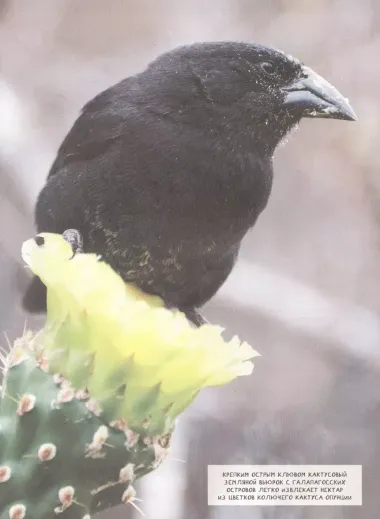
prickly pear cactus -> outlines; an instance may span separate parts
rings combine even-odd
[[[74,254],[70,246],[60,235],[43,234],[23,245],[23,259],[48,288],[48,309],[45,329],[38,334],[25,333],[2,358],[3,374],[0,407],[0,519],[86,519],[100,511],[122,503],[131,503],[137,508],[133,481],[157,468],[167,455],[176,418],[193,400],[202,387],[223,384],[240,375],[250,374],[252,367],[251,360],[256,354],[251,347],[235,338],[229,342],[223,341],[220,328],[208,325],[193,330],[182,313],[166,310],[160,300],[146,296],[134,288],[125,285],[119,276],[96,256],[89,254]]]
[[[144,430],[139,434],[131,430],[124,420],[108,423],[101,418],[99,408],[85,391],[74,391],[68,380],[59,375],[52,376],[38,365],[35,353],[35,342],[29,334],[16,343],[7,359],[6,369],[7,375],[3,387],[0,409],[0,508],[2,519],[66,517],[82,519],[103,509],[122,503],[134,502],[135,493],[131,484],[137,478],[158,467],[167,454],[172,430],[154,437]]]

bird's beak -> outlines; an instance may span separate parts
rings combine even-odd
[[[285,98],[283,104],[286,109],[290,111],[297,111],[303,117],[309,117],[339,119],[353,121],[357,120],[356,115],[349,103],[347,99],[342,96],[338,90],[311,69],[304,65],[302,76],[290,85],[284,88]]]

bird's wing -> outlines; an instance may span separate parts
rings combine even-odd
[[[101,93],[84,106],[80,115],[61,144],[54,162],[51,167],[48,178],[56,174],[63,168],[71,163],[93,160],[97,157],[104,155],[108,148],[120,138],[127,124],[127,120],[132,115],[133,107],[128,101],[129,81],[133,78],[128,78],[115,86]]]
[[[59,148],[57,155],[48,174],[48,178],[52,177],[69,164],[79,162],[92,160],[99,156],[103,155],[107,150],[120,136],[122,132],[123,122],[122,117],[104,112],[99,112],[96,116],[83,112],[77,120]]]

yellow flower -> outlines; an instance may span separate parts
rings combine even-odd
[[[24,260],[47,287],[48,307],[43,347],[50,371],[61,374],[71,382],[75,389],[86,388],[111,420],[123,418],[136,427],[148,419],[153,433],[160,432],[188,405],[203,387],[224,384],[239,376],[251,374],[253,366],[251,359],[259,354],[246,343],[241,343],[237,337],[226,343],[222,336],[223,328],[211,325],[193,328],[181,312],[168,310],[159,298],[146,295],[136,288],[125,283],[115,271],[94,254],[73,254],[71,247],[61,235],[43,233],[44,243],[39,246],[33,238],[23,244],[22,253]]]

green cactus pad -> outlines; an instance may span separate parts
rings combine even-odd
[[[121,420],[110,426],[97,412],[97,408],[84,391],[74,392],[69,383],[59,375],[53,376],[42,369],[31,346],[35,343],[29,335],[16,343],[7,360],[0,404],[0,519],[50,519],[55,517],[65,519],[83,519],[111,507],[134,499],[133,481],[158,467],[168,452],[171,433],[154,437],[134,432]]]

